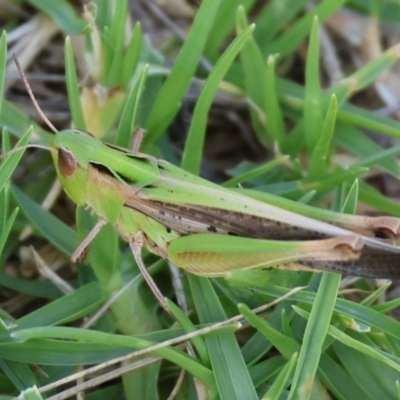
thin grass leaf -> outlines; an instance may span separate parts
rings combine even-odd
[[[398,369],[395,370],[383,362],[376,360],[372,354],[367,355],[358,353],[359,352],[339,342],[335,342],[333,347],[334,347],[336,355],[346,368],[352,378],[374,399],[392,399],[396,397],[395,383],[399,376]],[[366,350],[369,352],[374,350],[368,346]],[[359,368],[361,364],[364,368]],[[357,340],[356,342],[360,344]]]
[[[319,136],[319,139],[315,135],[313,140],[309,139],[309,149],[313,148],[308,171],[308,177],[320,177],[325,175],[328,165],[328,160],[329,152],[334,130],[337,107],[336,95],[332,95],[331,99],[325,120],[321,126],[321,132],[314,131],[314,134]],[[309,123],[314,122],[318,125],[316,115],[310,115],[309,118],[310,119]],[[314,147],[311,146],[312,143],[314,146],[314,139],[318,139]],[[314,107],[310,103],[308,108]],[[305,116],[305,123],[307,123],[306,118],[306,113]],[[318,105],[313,105],[318,109]],[[309,129],[310,125],[306,128]]]
[[[82,130],[86,130],[86,126],[81,103],[74,59],[73,51],[70,38],[68,36],[65,40],[64,54],[65,58],[65,67],[66,79],[68,95],[69,105],[71,110],[72,118],[75,128]]]
[[[365,110],[351,104],[345,104],[338,112],[337,118],[339,120],[355,126],[384,134],[396,138],[400,138],[400,122],[378,114],[368,110]]]
[[[43,397],[36,386],[29,388],[21,392],[18,398],[22,400],[43,400]]]
[[[133,351],[125,347],[82,342],[77,342],[47,339],[33,339],[22,342],[16,343],[14,339],[11,343],[2,343],[0,347],[0,356],[5,359],[24,363],[60,366],[71,366],[96,364],[111,360],[117,357],[125,356]]]
[[[324,101],[330,98],[332,94],[336,94],[339,106],[343,103],[354,93],[361,90],[369,85],[373,82],[385,71],[396,63],[400,56],[400,45],[396,45],[383,52],[380,56],[374,59],[367,64],[356,71],[350,76],[340,82],[325,93],[324,97]]]
[[[108,39],[113,51],[112,50],[111,62],[109,69],[105,70],[105,75],[104,84],[108,87],[112,87],[120,83],[123,55],[125,31],[127,16],[127,0],[119,0],[114,3],[114,7]]]
[[[293,353],[293,354],[284,367],[279,373],[277,377],[272,385],[265,395],[263,396],[262,400],[279,400],[282,393],[285,388],[288,384],[289,379],[294,368],[296,364],[298,356],[298,353]]]
[[[234,187],[240,184],[251,180],[257,177],[265,174],[270,171],[277,166],[283,164],[289,160],[289,156],[281,156],[271,161],[254,168],[232,178],[224,182],[221,186],[228,187]]]
[[[266,4],[264,8],[257,16],[255,21],[256,27],[254,34],[254,37],[258,44],[263,48],[271,44],[272,39],[287,25],[289,21],[293,19],[305,6],[308,0],[300,0],[293,2],[290,0],[273,0]]]
[[[7,52],[7,36],[6,31],[3,31],[1,35],[0,42],[0,114],[1,114],[3,98],[4,98],[3,92],[4,88],[4,81],[6,68]]]
[[[24,153],[24,149],[9,156],[1,163],[0,168],[0,192],[3,190],[6,184],[9,180],[11,176],[18,164]],[[26,132],[16,144],[15,148],[25,146],[29,141],[30,137],[32,133],[32,129],[28,129]]]
[[[109,25],[107,25],[100,28],[103,32],[102,40],[101,45],[102,43],[103,60],[102,77],[102,81],[106,81],[108,71],[110,71],[111,66],[113,58],[112,56],[113,52],[113,49],[111,43],[110,34],[110,30]],[[113,14],[111,10],[110,11],[110,24],[112,24],[112,20],[111,17]]]
[[[9,209],[9,189],[8,185],[4,185],[6,186],[0,192],[0,233],[6,230],[7,221],[8,217]],[[7,129],[4,128],[2,138],[2,148],[5,153],[10,149],[11,145],[9,141],[9,135]],[[9,234],[8,231],[4,238],[3,234],[0,235],[1,239],[0,240],[6,240]],[[4,244],[0,248],[1,248],[0,255],[1,257]],[[1,172],[1,167],[0,170]]]
[[[379,349],[370,346],[363,343],[358,340],[353,338],[334,326],[329,326],[328,332],[333,338],[349,347],[354,349],[368,356],[384,363],[395,369],[395,370],[400,371],[400,359],[392,355],[386,353]],[[305,311],[297,307],[295,307],[296,312],[304,318],[309,318],[309,314]]]
[[[258,399],[247,368],[245,364],[237,342],[233,333],[225,333],[205,338],[215,379],[221,399]],[[215,292],[208,279],[197,276],[187,273],[195,306],[201,323],[209,323],[218,322],[226,319],[226,315]]]
[[[356,179],[351,187],[344,203],[341,211],[344,213],[351,214],[355,214],[358,200],[358,179]]]
[[[309,319],[305,331],[302,345],[300,351],[299,358],[294,375],[288,399],[308,399],[311,394],[311,390],[310,382],[314,381],[318,365],[321,356],[322,348],[329,326],[334,307],[341,278],[339,274],[332,274],[324,273],[322,277]]]
[[[372,293],[361,301],[361,305],[362,304],[366,306],[372,306],[372,304],[380,298],[388,289],[391,285],[391,282],[387,282],[387,283],[380,286]],[[384,303],[380,304],[377,306],[382,305],[386,303]],[[381,313],[387,313],[385,312],[381,311],[383,312]]]
[[[133,130],[136,123],[138,110],[141,96],[143,90],[147,75],[148,71],[148,64],[143,69],[140,75],[131,90],[127,99],[121,116],[116,135],[115,144],[122,147],[126,148],[130,148],[130,142],[132,135]]]
[[[0,127],[8,129],[10,133],[11,133],[17,137],[21,138],[31,127],[33,125],[33,133],[32,138],[36,141],[40,140],[40,142],[44,144],[48,144],[52,135],[36,124],[33,124],[31,120],[20,110],[16,107],[7,101],[8,100],[2,99],[2,106],[0,112]]]
[[[220,55],[219,52],[221,47],[229,34],[233,31],[235,24],[235,19],[239,5],[244,5],[242,1],[236,0],[232,0],[227,2],[222,2],[219,8],[212,27],[209,33],[208,39],[204,51],[204,55],[209,59],[213,61],[217,61]],[[250,1],[254,3],[254,0]]]
[[[6,375],[18,390],[21,391],[32,385],[38,384],[37,380],[34,374],[31,370],[28,365],[20,363],[15,361],[7,360],[0,359],[0,368],[4,371]]]
[[[18,213],[18,208],[15,208],[13,212],[10,217],[2,228],[2,230],[0,234],[0,255],[1,257],[4,247],[4,246],[13,226],[15,221],[15,219]]]
[[[191,173],[198,174],[200,170],[201,158],[207,121],[207,116],[219,84],[223,78],[231,64],[245,43],[249,38],[255,26],[249,26],[235,39],[220,58],[212,71],[208,77],[201,93],[197,101],[195,109],[193,114],[192,121],[187,137],[184,152],[182,158],[181,167]]]
[[[16,338],[25,340],[39,338],[52,338],[61,339],[78,340],[90,343],[94,343],[106,345],[114,345],[136,349],[144,349],[156,344],[137,337],[105,333],[103,332],[67,327],[42,327],[20,330],[18,330],[11,335]],[[207,386],[212,391],[215,383],[211,371],[203,366],[193,358],[177,348],[164,347],[152,351],[153,354],[158,355],[184,368]]]
[[[308,178],[299,181],[285,182],[280,182],[276,184],[264,185],[256,188],[260,191],[264,191],[295,199],[299,198],[309,191],[314,190],[318,193],[325,193],[335,188],[339,185],[347,181],[352,181],[367,172],[369,168],[349,168],[349,169],[336,172],[328,175],[322,180],[311,180]]]
[[[335,305],[335,311],[351,318],[353,318],[362,323],[375,328],[397,339],[400,339],[400,323],[397,321],[372,309],[356,303],[338,298],[337,297]],[[256,287],[253,282],[253,289],[255,293],[263,293],[275,298],[280,297],[288,292],[289,289],[273,286]],[[294,293],[291,297],[291,300],[314,304],[316,294],[310,292],[302,291]],[[243,278],[243,284],[247,283]]]
[[[388,313],[393,310],[400,306],[400,298],[395,298],[395,299],[384,302],[385,303],[378,304],[372,307],[374,309],[384,314]]]
[[[265,87],[265,63],[264,58],[255,40],[251,37],[243,46],[240,53],[241,65],[243,69],[244,75],[245,94],[251,100],[250,105],[250,114],[253,128],[257,136],[261,143],[266,144],[267,142],[265,132],[265,121],[260,120],[258,109],[264,110],[265,106],[265,98],[264,93],[259,89]],[[243,7],[239,7],[237,13],[236,19],[237,31],[239,34],[245,31],[249,25],[246,16],[245,11]],[[253,102],[257,108],[252,107]]]
[[[388,198],[380,193],[374,188],[366,183],[360,180],[359,185],[359,200],[369,205],[370,205],[376,209],[392,215],[400,217],[400,204],[397,202]]]
[[[142,31],[140,22],[137,22],[134,27],[131,38],[127,47],[125,55],[122,62],[121,83],[122,87],[127,89],[139,63],[140,55],[142,47]]]
[[[34,281],[13,276],[0,272],[0,278],[1,286],[15,291],[21,293],[36,297],[52,300],[59,298],[63,294],[52,282],[41,280]]]
[[[79,240],[77,234],[71,228],[67,226],[31,199],[19,189],[12,185],[12,193],[16,201],[21,209],[36,229],[53,244],[63,252],[68,255],[72,254],[79,244]]]
[[[361,161],[365,159],[371,159],[371,165],[375,165],[380,167],[391,174],[396,177],[400,176],[400,167],[394,154],[386,153],[385,152],[390,149],[384,149],[357,129],[342,122],[339,122],[336,127],[334,137],[334,142],[341,147],[358,157]],[[380,155],[384,156],[380,158],[374,158]]]
[[[307,56],[305,75],[305,82],[304,117],[304,123],[305,137],[308,150],[311,155],[314,151],[316,146],[320,142],[322,135],[323,121],[322,117],[321,90],[319,79],[320,72],[319,71],[319,26],[318,17],[315,15],[312,25]],[[327,117],[325,124],[327,123]]]
[[[7,224],[8,215],[9,207],[9,191],[7,186],[6,189],[0,192],[0,232],[4,231]],[[2,250],[1,249],[0,254],[1,255],[2,254]],[[8,233],[7,236],[8,238]]]
[[[78,16],[71,4],[64,0],[60,0],[56,2],[49,0],[28,0],[29,3],[35,7],[50,15],[63,30],[69,35],[75,35],[83,33],[88,24],[82,18]]]
[[[169,309],[174,315],[177,320],[182,326],[186,332],[196,332],[196,327],[190,320],[187,315],[185,315],[183,311],[178,307],[172,301],[167,298],[165,300]],[[207,350],[205,342],[203,337],[198,336],[191,339],[199,355],[199,357],[203,364],[210,367],[210,361]]]
[[[156,101],[152,109],[146,126],[148,133],[144,140],[144,146],[156,140],[163,132],[171,122],[179,109],[181,101],[192,78],[201,55],[221,1],[219,0],[204,0],[201,5],[192,24],[190,31],[176,59],[173,67],[157,97]]]
[[[69,294],[68,294],[17,320],[18,330],[26,329],[35,327],[60,324],[73,321],[87,315],[98,307],[105,299],[104,294],[98,284],[99,283],[91,283],[80,288]]]
[[[266,128],[269,140],[273,143],[277,143],[280,149],[284,147],[285,139],[284,122],[282,112],[278,102],[278,95],[276,90],[275,77],[275,65],[277,57],[278,56],[272,55],[268,57],[265,73],[266,79],[265,77],[264,102],[265,106]]]
[[[239,310],[253,327],[254,327],[261,333],[267,337],[268,339],[286,359],[290,359],[294,353],[298,352],[300,346],[294,339],[290,337],[286,337],[281,333],[274,329],[269,322],[260,317],[256,316],[246,305],[240,304],[238,306]]]
[[[331,358],[327,353],[324,353],[321,358],[318,372],[321,380],[332,393],[340,400],[373,400],[373,398],[365,391],[363,387],[357,384],[357,383],[339,363]]]
[[[291,26],[291,28],[284,33],[270,45],[266,46],[264,54],[273,54],[278,53],[284,56],[293,52],[298,45],[309,33],[309,29],[315,16],[322,22],[331,15],[346,2],[343,0],[338,0],[334,1],[328,0],[323,0],[317,6],[302,17]]]

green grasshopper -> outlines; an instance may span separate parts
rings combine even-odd
[[[234,192],[191,174],[163,160],[101,142],[88,133],[75,130],[57,131],[42,113],[19,66],[22,78],[34,104],[41,116],[55,132],[50,148],[58,177],[66,193],[76,204],[91,209],[99,218],[97,224],[73,254],[72,260],[76,261],[84,257],[90,243],[105,224],[110,223],[122,238],[129,243],[137,263],[146,277],[146,269],[141,258],[141,246],[187,271],[208,277],[223,276],[236,270],[274,267],[301,270],[326,271],[375,278],[400,278],[400,248],[380,237],[392,239],[399,235],[400,220],[393,217],[378,217],[346,216],[336,218],[335,225],[323,222],[276,207]]]

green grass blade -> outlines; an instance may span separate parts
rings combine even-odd
[[[264,58],[257,44],[253,38],[251,38],[243,45],[240,56],[241,64],[244,74],[245,95],[251,100],[250,105],[250,114],[253,128],[255,131],[257,136],[261,143],[266,144],[265,125],[263,120],[266,116],[260,116],[259,110],[264,110],[265,106],[265,98],[264,93],[259,89],[265,87],[265,63]],[[237,32],[242,33],[248,26],[248,22],[243,7],[239,7],[237,14]],[[256,107],[252,106],[253,103]]]
[[[365,391],[363,387],[357,384],[343,367],[335,360],[327,354],[325,352],[321,357],[319,369],[319,376],[328,389],[339,399],[344,400],[373,400],[373,398]]]
[[[245,364],[236,339],[233,333],[224,333],[222,334],[205,337],[206,342],[216,382],[219,392],[220,398],[232,400],[238,399],[258,399],[247,368]],[[188,274],[189,281],[195,306],[201,323],[211,323],[221,321],[227,318],[215,292],[208,279]]]
[[[87,25],[83,18],[79,17],[72,6],[68,1],[64,0],[58,0],[56,3],[52,0],[28,0],[29,3],[37,8],[50,15],[63,30],[69,35],[74,35],[81,34],[85,29]]]
[[[13,212],[8,220],[2,228],[0,235],[0,255],[1,257],[4,247],[4,246],[13,226],[16,217],[18,213],[18,208],[15,208]]]
[[[6,375],[14,385],[19,391],[23,391],[25,389],[38,383],[38,382],[33,372],[28,365],[16,361],[6,360],[0,359],[0,367],[2,371],[4,371]]]
[[[304,8],[308,0],[298,0],[294,2],[291,0],[271,0],[258,15],[255,21],[256,27],[254,34],[254,37],[259,45],[263,47],[263,48],[269,45],[274,37],[288,24],[291,19]]]
[[[348,214],[355,214],[358,200],[358,179],[356,179],[350,189],[342,208],[342,212]]]
[[[191,125],[188,134],[181,164],[182,168],[194,174],[198,174],[200,170],[201,157],[205,134],[208,113],[219,84],[223,78],[231,64],[244,44],[250,36],[255,26],[250,26],[241,33],[231,44],[220,58],[213,70],[208,77],[201,93],[197,101],[193,116]]]
[[[277,157],[276,159],[249,170],[241,174],[239,174],[228,180],[223,183],[222,186],[227,187],[234,187],[244,182],[246,182],[259,176],[265,174],[270,171],[277,166],[283,164],[289,160],[288,156]]]
[[[315,145],[309,147],[312,151],[308,172],[308,177],[320,177],[325,175],[328,165],[328,159],[331,142],[333,136],[337,107],[336,95],[332,95],[325,121],[324,122],[320,132],[318,133],[319,139],[315,136],[313,137],[318,139]],[[310,120],[316,121],[317,117],[310,117]],[[310,143],[314,145],[314,141],[310,139]],[[309,103],[309,107],[312,108],[313,106]],[[319,108],[316,105],[314,108]],[[306,123],[306,116],[305,121]]]
[[[4,98],[3,92],[4,88],[4,81],[6,68],[7,50],[7,36],[6,31],[3,31],[1,35],[0,42],[0,114],[1,114],[3,98]]]
[[[353,154],[361,160],[376,156],[383,153],[384,149],[357,129],[342,122],[339,122],[336,126],[334,137],[335,143],[346,150],[351,154]],[[391,155],[387,153],[380,159],[375,159],[372,164],[380,167],[396,177],[400,176],[400,167],[396,159],[395,155]]]
[[[18,398],[22,400],[43,400],[43,397],[36,386],[35,386],[27,389],[20,393],[19,397]]]
[[[90,343],[96,343],[106,345],[114,345],[137,349],[143,349],[155,344],[144,339],[138,337],[115,334],[111,334],[87,329],[82,329],[67,327],[40,327],[15,331],[12,335],[16,338],[22,339],[47,338],[78,340]],[[189,356],[181,350],[168,347],[153,350],[153,354],[158,355],[167,359],[186,369],[213,390],[214,382],[211,371],[203,366],[193,358]]]
[[[13,185],[12,189],[12,193],[19,206],[30,221],[42,235],[63,252],[68,255],[72,254],[79,244],[79,240],[77,234],[71,228],[67,226],[47,211],[42,208],[19,189]]]
[[[278,376],[268,391],[263,397],[263,400],[279,400],[281,397],[283,391],[287,385],[292,372],[296,364],[298,356],[298,353],[294,353],[282,370],[279,372]]]
[[[266,47],[264,54],[273,54],[278,53],[284,56],[293,52],[298,45],[309,33],[309,29],[315,16],[322,22],[331,15],[345,3],[345,0],[323,0],[313,9],[293,24],[291,28],[284,33],[269,46]]]
[[[34,130],[33,139],[38,140],[40,137],[40,142],[48,144],[52,135],[46,131],[36,124],[33,124],[32,123],[28,116],[15,106],[6,100],[2,99],[2,106],[0,112],[0,127],[6,128],[14,135],[18,137],[22,137],[31,126],[34,125]]]
[[[220,3],[220,0],[204,0],[201,4],[192,25],[189,33],[175,61],[174,65],[161,90],[152,109],[146,126],[148,133],[144,140],[144,144],[154,142],[163,132],[171,122],[179,109],[180,103],[193,76],[204,47]]]
[[[112,87],[121,82],[121,70],[123,58],[124,42],[126,25],[127,15],[127,0],[119,0],[114,3],[114,8],[108,39],[109,39],[109,43],[112,49],[111,62],[110,69],[105,71],[105,86]]]
[[[71,111],[72,117],[73,122],[76,129],[86,130],[86,126],[82,106],[80,99],[79,89],[74,59],[73,51],[70,39],[68,36],[65,40],[64,57],[65,55],[65,66],[67,87],[69,103]]]
[[[277,143],[281,150],[284,146],[285,135],[284,126],[284,121],[281,109],[278,102],[278,95],[276,90],[275,67],[277,56],[272,55],[268,57],[265,73],[266,76],[265,81],[264,95],[266,126],[267,132],[270,142]]]
[[[18,164],[24,153],[24,149],[9,156],[1,163],[0,168],[0,192],[3,190],[6,184],[9,180],[11,176]],[[32,129],[28,129],[28,130],[21,138],[16,144],[15,148],[25,146],[29,141],[30,137],[32,133]]]
[[[400,204],[396,201],[390,199],[380,193],[374,188],[364,182],[360,181],[359,184],[359,200],[383,212],[388,213],[394,216],[400,217]]]
[[[43,326],[60,324],[75,320],[87,315],[98,307],[105,299],[104,294],[100,287],[97,283],[91,283],[80,288],[69,294],[64,296],[17,320],[18,330],[33,328],[39,326]]]
[[[319,24],[318,19],[316,16],[312,24],[307,58],[305,76],[306,81],[305,88],[304,111],[304,128],[306,141],[309,153],[312,154],[321,137],[323,124],[321,104],[321,89],[319,79],[320,74],[319,67],[319,45]]]
[[[232,31],[234,29],[235,21],[235,17],[239,6],[244,4],[238,0],[232,0],[230,1],[223,1],[219,8],[212,27],[210,31],[208,39],[205,48],[204,53],[207,58],[213,61],[218,59],[220,54],[219,53],[220,49],[227,37]]]
[[[308,399],[311,394],[311,387],[310,382],[314,381],[322,351],[322,347],[327,334],[331,318],[334,308],[341,277],[339,274],[334,274],[324,273],[321,280],[306,328],[300,352],[289,395],[288,400],[297,399]]]
[[[166,297],[165,300],[169,309],[174,315],[177,320],[182,326],[186,332],[195,332],[196,328],[195,326],[184,312],[170,300]],[[198,336],[191,339],[196,349],[203,364],[209,366],[210,364],[210,360],[208,354],[206,345],[203,337]]]
[[[293,355],[295,353],[299,351],[300,346],[294,338],[288,337],[281,333],[276,330],[269,322],[258,316],[253,313],[246,305],[240,304],[238,308],[240,312],[257,331],[263,334],[285,358],[289,360]]]
[[[125,55],[123,59],[122,65],[121,82],[122,87],[127,89],[140,60],[140,55],[142,47],[142,31],[140,22],[137,22],[134,27],[130,41],[127,47]]]
[[[350,77],[346,78],[330,89],[324,96],[324,100],[327,101],[332,94],[336,94],[338,100],[338,104],[342,104],[354,93],[361,90],[369,85],[373,82],[385,71],[395,64],[400,57],[400,45],[391,47],[379,56],[355,72]]]
[[[146,65],[132,88],[127,99],[121,116],[116,135],[115,144],[122,147],[126,148],[130,148],[130,141],[132,137],[134,127],[136,123],[138,110],[140,101],[147,75],[148,71],[148,65]]]
[[[353,318],[362,323],[377,329],[397,339],[400,339],[400,323],[392,318],[365,306],[344,299],[336,298],[335,311],[351,318]],[[273,286],[256,287],[253,282],[255,293],[263,293],[276,298],[284,295],[290,290],[281,287]],[[291,300],[313,304],[315,301],[316,294],[310,292],[303,291],[292,294]]]

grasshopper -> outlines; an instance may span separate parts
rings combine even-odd
[[[71,257],[74,262],[84,257],[90,243],[105,224],[110,223],[122,238],[129,243],[136,261],[152,288],[156,292],[141,258],[142,246],[188,272],[209,277],[223,276],[238,269],[273,268],[335,272],[351,275],[376,278],[400,278],[400,248],[389,241],[399,235],[400,219],[393,217],[377,217],[347,216],[330,224],[271,205],[232,191],[187,172],[176,166],[154,157],[101,142],[89,133],[72,129],[58,132],[41,111],[17,60],[17,65],[29,94],[40,115],[55,133],[49,149],[52,156],[58,177],[65,191],[72,201],[89,209],[99,217],[98,222]]]

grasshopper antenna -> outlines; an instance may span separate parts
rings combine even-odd
[[[45,150],[52,151],[52,149],[48,146],[37,144],[27,144],[27,145],[14,148],[5,153],[1,154],[0,155],[0,160],[5,158],[17,152],[24,150],[28,148],[37,148]]]
[[[49,120],[43,112],[37,102],[24,72],[15,54],[13,54],[13,58],[23,82],[26,89],[31,99],[33,104],[41,118],[54,133],[58,133],[58,131],[54,126]]]

